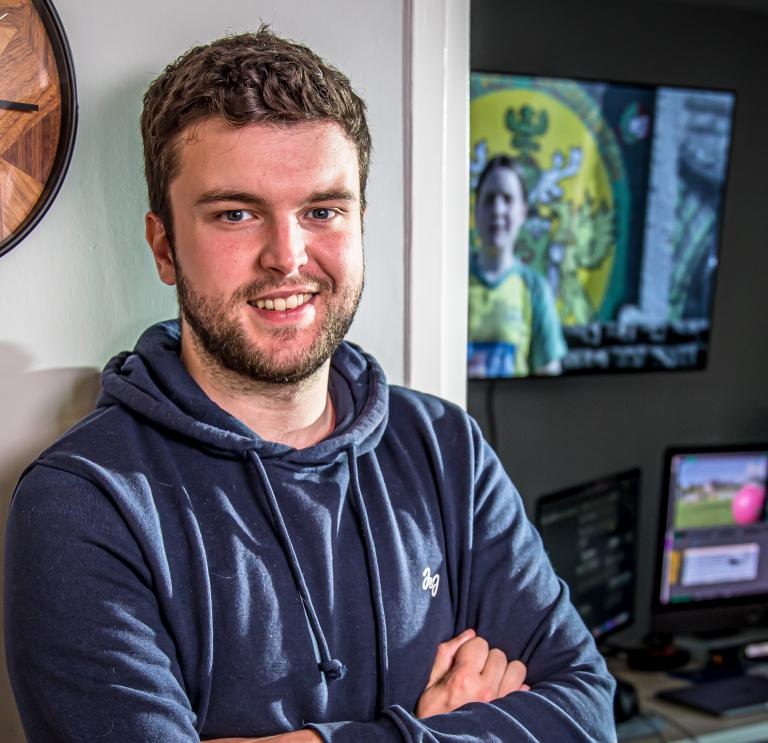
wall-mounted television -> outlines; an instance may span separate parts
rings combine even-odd
[[[676,447],[666,450],[653,599],[653,629],[660,634],[686,634],[711,631],[728,632],[751,626],[768,626],[768,513],[766,509],[766,488],[768,484],[768,444]]]
[[[734,92],[479,72],[470,73],[470,186],[468,378],[472,379],[608,372],[702,369],[707,361],[735,100]]]

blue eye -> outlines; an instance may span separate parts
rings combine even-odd
[[[250,217],[250,213],[246,210],[227,210],[220,215],[224,220],[224,221],[236,223],[237,222],[242,222]]]
[[[323,221],[331,219],[335,214],[333,210],[329,208],[321,208],[312,209],[310,213],[312,218]]]

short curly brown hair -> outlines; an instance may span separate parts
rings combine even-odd
[[[357,149],[360,181],[361,207],[365,206],[365,193],[371,149],[371,141],[365,115],[365,104],[352,88],[349,79],[305,46],[277,36],[265,24],[257,32],[227,36],[205,45],[192,48],[172,63],[152,82],[145,95],[141,123],[150,210],[162,220],[170,237],[172,226],[168,189],[178,170],[177,135],[190,124],[211,116],[221,116],[232,126],[238,127],[253,123],[287,124],[311,121],[331,121],[339,124]]]

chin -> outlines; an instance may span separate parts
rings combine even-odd
[[[313,335],[309,338],[284,338],[260,344],[256,343],[251,346],[254,355],[260,356],[274,371],[276,375],[292,376],[296,369],[304,366],[307,360],[317,358],[318,339]]]

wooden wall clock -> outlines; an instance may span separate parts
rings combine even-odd
[[[0,0],[0,255],[6,253],[23,239],[41,219],[57,194],[65,176],[73,152],[77,120],[76,86],[71,52],[60,20],[50,0]]]

